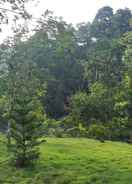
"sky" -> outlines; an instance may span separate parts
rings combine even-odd
[[[33,16],[34,17],[39,18],[42,13],[46,10],[48,9],[52,11],[53,11],[55,16],[62,16],[65,21],[74,25],[78,24],[76,23],[92,21],[96,14],[98,10],[99,9],[104,6],[111,6],[115,12],[118,9],[122,8],[126,8],[126,7],[132,10],[132,0],[34,0],[34,2],[29,4],[28,5],[27,7],[29,11]],[[2,33],[0,33],[0,42],[6,38],[7,35],[8,37],[11,33],[10,27],[5,25]]]
[[[83,22],[92,21],[98,10],[100,8],[104,6],[111,6],[114,10],[114,11],[120,8],[124,8],[127,7],[130,9],[132,9],[132,0],[39,0],[40,2],[37,7],[33,8],[35,7],[30,6],[30,10],[36,17],[47,9],[52,10],[56,16],[61,16],[69,23],[73,23],[74,25],[80,22]],[[36,11],[37,10],[39,11]]]

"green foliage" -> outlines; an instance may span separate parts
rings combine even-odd
[[[46,95],[43,96],[42,101],[48,116],[48,117],[57,119],[64,116],[68,113],[67,107],[69,103],[69,97],[78,89],[83,88],[83,73],[84,69],[81,63],[78,59],[76,55],[77,53],[76,49],[77,45],[74,34],[74,28],[67,24],[61,20],[57,20],[52,16],[53,26],[48,22],[46,23],[47,29],[43,28],[43,27],[29,39],[26,43],[26,48],[20,47],[21,52],[27,52],[28,58],[34,62],[38,67],[40,71],[41,82],[46,81],[47,85]],[[43,26],[42,24],[38,26]]]
[[[109,132],[108,127],[107,129],[104,125],[98,124],[100,123],[96,124],[95,123],[91,125],[90,125],[88,129],[88,137],[91,138],[97,139],[103,142],[104,140],[108,140],[109,138]]]
[[[78,137],[87,137],[87,129],[84,128],[81,123],[80,123],[78,127],[74,126],[75,127],[66,129],[67,136]]]
[[[82,92],[72,97],[71,106],[71,113],[74,119],[76,119],[76,121],[82,121],[86,127],[95,119],[102,122],[107,122],[112,116],[114,104],[113,105],[112,95],[112,91],[109,91],[107,87],[100,83],[96,83],[91,86],[90,91],[88,94]]]
[[[84,75],[87,80],[88,80],[90,84],[98,81],[101,82],[109,87],[113,87],[119,85],[120,81],[121,81],[123,72],[124,70],[124,66],[122,60],[123,47],[117,39],[114,39],[110,40],[105,38],[101,38],[103,39],[97,41],[91,46],[89,52],[88,50],[87,62],[85,62],[85,71]]]
[[[111,125],[113,130],[118,128],[119,132],[110,136],[112,140],[120,139],[127,140],[129,136],[122,135],[122,131],[128,131],[128,126],[125,120],[128,119],[128,123],[132,118],[132,96],[131,92],[132,82],[132,67],[131,63],[132,47],[132,29],[131,22],[132,14],[129,9],[119,9],[115,13],[111,7],[106,6],[99,9],[92,23],[79,23],[76,28],[59,18],[53,16],[52,12],[46,11],[41,17],[41,21],[37,23],[35,31],[33,35],[29,37],[25,37],[25,26],[19,29],[17,33],[11,41],[7,40],[0,48],[1,65],[5,64],[5,68],[2,67],[0,83],[1,88],[0,93],[0,97],[6,96],[8,91],[9,100],[6,109],[9,118],[10,112],[14,113],[15,120],[12,124],[23,118],[22,109],[25,108],[25,112],[24,116],[32,111],[36,114],[33,118],[41,118],[42,108],[40,102],[44,108],[48,118],[43,126],[45,135],[61,137],[66,136],[87,136],[87,129],[91,128],[96,133],[93,122],[96,122],[98,132],[104,132],[103,127],[110,130],[110,134],[112,134]],[[122,122],[125,121],[124,129],[122,130]],[[16,1],[12,2],[12,6],[15,6]],[[2,117],[3,111],[1,110],[0,116]],[[18,116],[18,109],[21,110]],[[28,106],[29,104],[32,104],[29,109]],[[103,134],[99,136],[105,137]],[[35,121],[33,120],[31,124]]]
[[[100,8],[97,13],[93,22],[92,27],[91,25],[91,30],[93,37],[95,37],[101,39],[105,37],[111,39],[109,38],[121,37],[119,36],[124,35],[122,34],[131,30],[131,26],[130,23],[132,16],[131,12],[128,8],[122,9],[117,10],[116,13],[113,13],[113,9],[111,7],[105,6],[107,7]]]
[[[93,22],[91,30],[93,38],[94,37],[98,37],[96,38],[100,37],[98,38],[103,37],[110,37],[111,35],[110,29],[111,25],[112,18],[113,14],[113,9],[110,7],[104,7],[100,9],[99,9],[97,13]]]
[[[131,124],[127,117],[123,118],[119,117],[120,118],[113,118],[113,119],[108,125],[110,137],[111,140],[119,140],[129,142],[131,142],[131,135],[132,137],[131,130]]]
[[[122,9],[118,10],[114,13],[112,7],[102,7],[97,13],[92,23],[79,23],[77,29],[63,21],[62,19],[56,17],[48,10],[41,18],[41,22],[37,23],[36,32],[28,39],[23,43],[16,44],[17,56],[22,62],[23,59],[31,61],[38,66],[40,78],[42,84],[46,83],[47,90],[42,91],[42,96],[41,101],[49,118],[59,119],[69,114],[69,105],[71,96],[75,94],[79,91],[88,93],[90,86],[97,82],[101,83],[110,89],[120,85],[126,68],[122,58],[125,49],[124,44],[121,44],[119,40],[125,32],[131,31],[130,21],[132,16],[130,9]],[[11,60],[15,59],[12,53]],[[23,53],[23,57],[21,57],[21,53]]]
[[[40,102],[41,92],[41,87],[38,75],[37,74],[37,69],[35,65],[30,61],[26,60],[26,55],[21,54],[20,58],[19,47],[12,50],[13,57],[12,61],[12,57],[7,61],[8,71],[8,78],[7,82],[8,88],[7,96],[8,106],[9,106],[6,110],[6,118],[8,121],[8,145],[9,149],[13,154],[13,163],[18,167],[23,167],[27,166],[39,157],[39,152],[38,145],[42,142],[40,139],[43,134],[42,123],[45,119],[43,108]],[[21,43],[22,46],[25,47],[25,43]]]
[[[37,100],[38,99],[30,99],[30,98],[26,96],[25,98],[17,98],[15,102],[14,103],[13,109],[10,113],[8,117],[8,118],[10,122],[10,137],[12,142],[9,145],[9,150],[10,150],[14,153],[14,157],[15,161],[13,160],[18,167],[24,167],[31,163],[34,160],[38,158],[39,154],[37,147],[41,142],[42,141],[38,140],[42,135],[42,122],[41,124],[42,118],[42,112],[43,114],[42,108]]]
[[[7,121],[6,123],[5,117],[6,113],[5,113],[8,108],[9,105],[7,100],[7,96],[3,95],[0,97],[0,131],[3,131],[4,132],[7,126]]]

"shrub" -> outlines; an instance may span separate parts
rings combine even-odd
[[[78,127],[75,127],[71,128],[66,130],[68,131],[66,131],[68,135],[72,136],[73,137],[86,137],[87,136],[87,132],[86,129]]]
[[[100,124],[93,124],[89,126],[88,131],[88,137],[91,138],[97,139],[101,141],[105,141],[103,140],[109,139],[109,134],[108,127],[107,129],[104,125]]]
[[[131,135],[131,122],[127,119],[129,118],[113,118],[113,120],[109,123],[110,139],[113,140],[129,141],[130,140],[132,136]]]
[[[64,129],[59,127],[55,129],[55,137],[62,138],[64,134]]]

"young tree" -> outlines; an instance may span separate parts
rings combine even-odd
[[[43,134],[42,129],[42,123],[44,120],[44,115],[43,108],[40,102],[41,91],[41,87],[36,66],[33,62],[26,60],[27,56],[26,54],[22,53],[20,58],[20,52],[19,47],[16,47],[7,63],[8,69],[8,99],[9,107],[7,114],[7,118],[9,122],[8,128],[10,137],[9,145],[9,150],[13,152],[14,159],[13,161],[17,167],[24,167],[31,163],[39,157],[39,151],[38,147],[42,140],[41,138]],[[26,43],[21,43],[24,47]]]

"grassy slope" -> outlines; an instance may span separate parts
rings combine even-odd
[[[76,139],[68,138],[62,139],[48,138],[46,143],[41,146],[41,157],[35,168],[21,169],[16,169],[8,165],[8,163],[4,163],[0,164],[0,183],[4,184],[8,184],[8,182],[12,182],[14,184],[132,184],[132,146],[127,144],[112,142],[101,143],[97,141],[85,139]],[[7,159],[7,155],[4,144],[0,143],[0,161]]]

